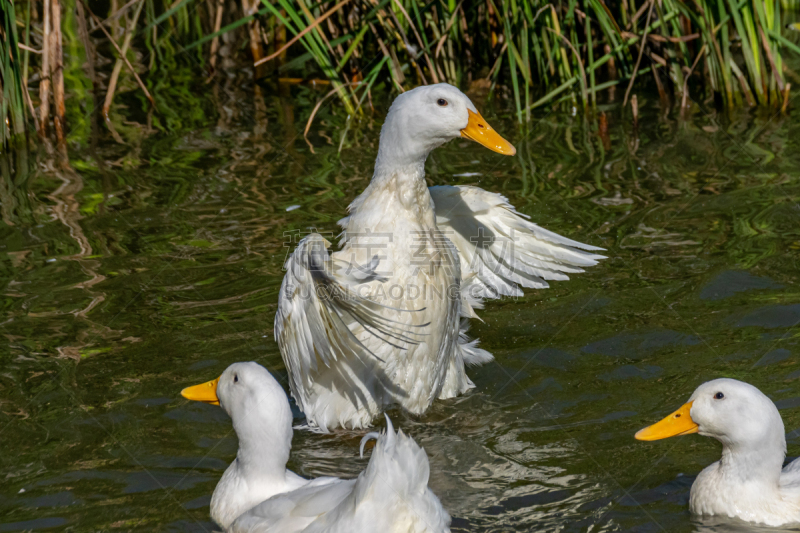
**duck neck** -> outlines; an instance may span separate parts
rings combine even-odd
[[[247,412],[246,416],[238,416],[234,418],[233,425],[239,439],[239,447],[235,464],[240,472],[252,482],[260,482],[273,484],[282,482],[286,476],[286,465],[288,461],[291,448],[292,433],[291,420],[291,414],[287,404],[284,409],[279,409],[279,413],[269,410]]]
[[[434,207],[425,178],[424,159],[418,163],[404,166],[377,166],[371,182],[362,195],[354,201],[351,207],[351,218],[357,227],[370,227],[374,231],[389,231],[396,236],[409,232],[417,232],[435,227]]]
[[[397,198],[404,207],[408,208],[420,201],[419,197],[423,190],[427,193],[427,185],[425,181],[425,159],[418,162],[401,166],[387,165],[377,165],[369,188],[382,189],[389,186],[396,192]]]
[[[413,209],[423,204],[427,209],[430,199],[425,181],[425,162],[431,151],[444,143],[448,139],[429,137],[414,133],[417,129],[409,122],[411,119],[393,107],[381,131],[379,148],[372,180],[369,188],[376,192],[388,188],[397,195],[396,200],[407,209]]]
[[[423,168],[426,160],[430,152],[447,141],[446,137],[433,136],[432,132],[421,133],[415,119],[414,115],[404,111],[402,103],[397,103],[392,106],[384,124],[381,129],[379,147],[375,167],[375,176],[390,174],[398,169],[411,168]]]
[[[388,163],[379,156],[372,179],[368,187],[349,206],[350,215],[343,222],[346,241],[356,238],[368,228],[370,232],[381,232],[393,235],[391,242],[396,245],[398,236],[407,233],[435,227],[435,219],[432,200],[425,179],[424,158],[416,162],[401,165]]]
[[[785,452],[785,437],[781,431],[780,435],[774,435],[770,438],[761,439],[757,442],[753,442],[745,444],[723,443],[722,457],[719,462],[721,473],[726,477],[733,478],[736,482],[763,487],[766,490],[778,489]]]
[[[283,405],[277,406],[272,402],[269,409],[248,409],[232,414],[234,428],[239,439],[239,446],[236,459],[227,469],[214,491],[211,502],[211,517],[226,530],[237,517],[259,503],[288,489],[286,465],[289,457],[292,433],[291,420],[291,411],[284,399]]]
[[[378,153],[375,163],[375,168],[370,188],[378,189],[391,184],[396,188],[400,201],[407,207],[405,200],[416,194],[420,185],[425,186],[425,162],[432,148],[414,138],[410,138],[407,132],[397,126],[397,117],[391,115],[382,129]]]
[[[375,168],[373,180],[400,171],[408,173],[420,173],[424,178],[424,166],[430,150],[422,149],[417,145],[412,146],[392,145],[392,142],[387,142],[386,135],[382,135],[378,153],[375,163]]]
[[[416,161],[407,161],[405,162],[395,161],[391,163],[380,160],[380,154],[376,161],[375,168],[371,182],[380,182],[390,178],[395,175],[399,174],[425,181],[424,180],[425,174],[425,165],[426,157]]]

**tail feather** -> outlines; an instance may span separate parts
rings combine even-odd
[[[462,358],[465,364],[469,366],[477,366],[485,364],[494,360],[494,356],[488,351],[478,347],[479,339],[470,340],[467,334],[469,327],[469,322],[466,318],[461,320],[457,349],[460,350]]]
[[[348,515],[346,521],[335,521],[332,513],[327,520],[312,524],[321,531],[341,533],[356,531],[379,531],[389,533],[449,533],[450,517],[436,496],[427,486],[430,472],[428,459],[424,450],[410,437],[404,434],[402,430],[396,431],[387,415],[387,427],[380,435],[373,433],[368,434],[362,439],[361,450],[368,440],[376,437],[377,441],[367,468],[359,475],[351,495],[336,508],[340,515]],[[309,527],[309,531],[318,531]]]
[[[450,533],[450,517],[434,493],[428,488],[429,464],[425,451],[410,437],[399,431],[395,432],[389,416],[384,433],[369,433],[362,439],[361,448],[373,437],[377,442],[367,467],[356,480],[341,480],[333,478],[319,478],[294,491],[268,499],[239,517],[230,529],[230,533],[273,533],[295,531],[306,533],[348,533],[372,531],[384,533]]]

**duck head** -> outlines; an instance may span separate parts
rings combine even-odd
[[[730,451],[762,450],[780,447],[785,454],[785,436],[784,427],[780,414],[772,401],[757,388],[749,384],[732,379],[722,378],[705,383],[696,389],[686,404],[659,422],[637,432],[635,438],[648,441],[695,433],[717,439]]]
[[[432,85],[418,87],[400,95],[394,100],[381,131],[378,164],[382,166],[402,167],[423,163],[431,151],[452,139],[465,138],[472,140],[496,152],[507,155],[514,155],[517,150],[497,133],[480,114],[468,97],[454,86],[444,83]]]
[[[288,459],[292,436],[292,414],[284,390],[265,368],[254,362],[244,362],[231,364],[217,379],[198,385],[186,388],[181,391],[182,396],[188,399],[221,406],[232,419],[234,428],[239,439],[239,460],[247,462],[251,460],[282,473]],[[268,451],[271,461],[265,461],[263,451]]]

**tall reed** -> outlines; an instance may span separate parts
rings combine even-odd
[[[22,137],[32,121],[43,137],[53,132],[61,143],[70,133],[67,117],[78,117],[88,109],[99,109],[110,130],[128,128],[116,111],[117,93],[136,91],[148,116],[148,127],[168,129],[180,127],[176,106],[185,106],[194,96],[187,87],[247,62],[256,65],[254,74],[291,82],[313,80],[330,88],[318,101],[311,118],[326,100],[336,98],[350,116],[361,113],[375,86],[401,91],[417,85],[444,81],[466,88],[485,89],[511,99],[519,122],[530,120],[533,108],[564,104],[576,109],[596,106],[600,96],[628,103],[643,84],[653,84],[662,98],[685,106],[698,99],[714,100],[722,107],[765,106],[786,108],[790,86],[785,77],[785,54],[800,52],[792,26],[786,24],[786,11],[798,3],[794,0],[474,0],[244,0],[237,4],[211,0],[0,0],[0,60],[2,145]],[[196,73],[196,81],[187,80],[182,64]],[[77,79],[84,64],[86,80]]]
[[[594,106],[598,92],[624,83],[626,102],[635,81],[652,77],[663,97],[671,90],[677,100],[687,105],[690,92],[702,98],[715,97],[725,106],[749,105],[780,106],[787,102],[788,86],[783,77],[784,49],[798,50],[782,36],[782,7],[777,0],[637,0],[614,2],[587,0],[552,3],[541,0],[488,0],[472,3],[438,0],[343,1],[336,5],[338,12],[323,24],[317,23],[333,2],[311,6],[310,0],[279,0],[283,10],[293,16],[294,25],[287,25],[318,63],[324,76],[343,84],[348,81],[341,68],[345,60],[373,67],[369,60],[374,53],[383,54],[393,80],[398,86],[443,81],[461,85],[481,77],[510,90],[519,122],[530,118],[530,109],[564,100],[576,105]],[[340,47],[323,46],[336,38]],[[305,18],[292,14],[303,11]],[[338,93],[345,101],[349,95]]]

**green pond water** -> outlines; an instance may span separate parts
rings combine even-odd
[[[678,408],[701,382],[726,375],[754,383],[776,402],[786,423],[789,457],[800,455],[800,269],[800,121],[797,114],[742,113],[727,117],[697,106],[683,117],[642,97],[638,132],[615,104],[607,104],[608,136],[598,134],[598,122],[565,112],[538,112],[530,129],[518,130],[507,107],[474,99],[491,123],[519,149],[516,157],[504,157],[465,141],[452,142],[434,153],[427,164],[429,184],[471,184],[506,195],[518,209],[549,230],[607,250],[608,260],[582,274],[520,298],[489,302],[471,331],[497,361],[468,371],[477,388],[456,400],[438,401],[423,418],[391,410],[394,424],[412,435],[427,451],[431,465],[430,485],[453,517],[453,531],[641,532],[760,531],[744,524],[693,519],[686,505],[695,474],[719,457],[720,445],[696,435],[649,443],[634,441],[633,433]],[[376,119],[351,126],[338,154],[345,119],[328,107],[321,111],[306,143],[301,134],[318,94],[299,87],[276,97],[274,89],[230,86],[208,95],[208,108],[177,110],[194,117],[179,133],[140,135],[128,124],[123,146],[103,132],[94,142],[70,146],[69,168],[61,168],[46,152],[2,158],[0,249],[2,299],[0,363],[0,531],[213,531],[208,506],[213,489],[238,447],[230,422],[220,408],[181,399],[181,388],[215,378],[232,362],[255,360],[268,367],[286,387],[286,373],[271,329],[285,258],[298,234],[314,229],[334,234],[348,204],[369,183],[386,98],[376,101]],[[359,431],[320,435],[296,431],[289,466],[303,476],[356,476],[369,461],[358,457]]]

